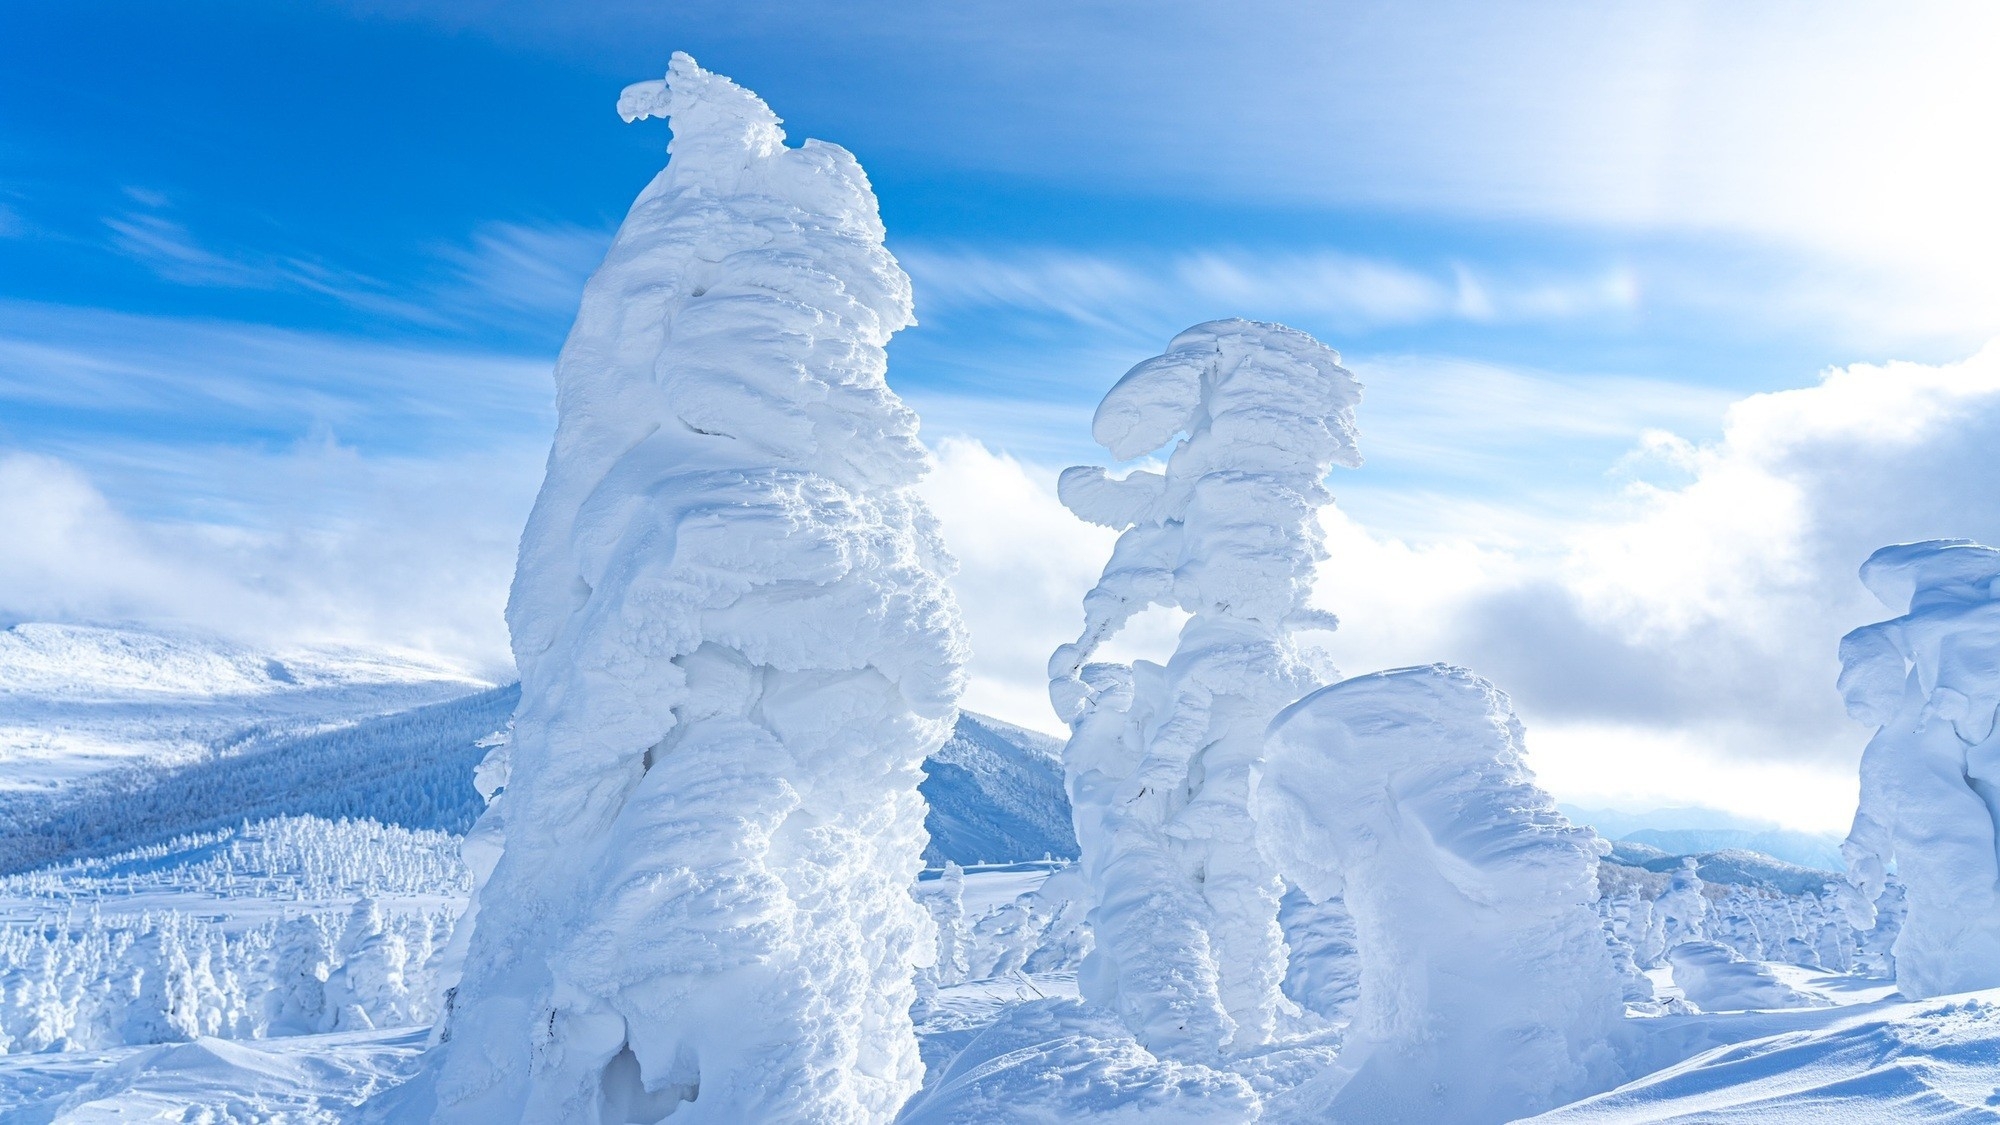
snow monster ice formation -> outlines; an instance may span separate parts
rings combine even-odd
[[[1093,421],[1093,437],[1122,461],[1148,454],[1179,438],[1162,472],[1137,470],[1118,480],[1097,467],[1070,468],[1059,479],[1060,498],[1080,518],[1123,531],[1097,585],[1085,596],[1085,625],[1079,640],[1059,648],[1050,661],[1051,702],[1072,728],[1065,761],[1084,872],[1094,895],[1095,950],[1079,975],[1084,997],[1115,1012],[1145,1048],[1165,1057],[1205,1063],[1269,1042],[1278,1026],[1286,959],[1278,913],[1284,883],[1259,849],[1248,802],[1268,723],[1282,708],[1321,682],[1289,637],[1297,626],[1332,627],[1332,618],[1307,607],[1315,564],[1324,558],[1316,511],[1331,499],[1322,482],[1333,465],[1359,465],[1352,414],[1361,390],[1334,351],[1290,327],[1235,319],[1203,323],[1178,335],[1164,354],[1138,364],[1107,393]],[[1157,604],[1191,613],[1167,665],[1086,663],[1133,615]]]
[[[1842,639],[1839,686],[1851,717],[1879,728],[1861,757],[1859,806],[1843,851],[1848,864],[1848,909],[1857,928],[1871,927],[1891,863],[1906,890],[1907,915],[1893,949],[1898,989],[1912,999],[2000,986],[2000,728],[2000,550],[1963,540],[1937,540],[1884,547],[1861,567],[1861,580],[1885,605],[1905,615],[1855,630]]]
[[[888,1120],[918,1087],[922,1071],[910,1018],[913,965],[928,955],[929,921],[911,893],[924,843],[921,763],[950,733],[965,653],[956,608],[942,581],[952,564],[913,488],[928,466],[914,416],[885,385],[885,342],[912,319],[909,280],[888,252],[870,183],[848,151],[815,141],[787,148],[778,120],[757,96],[676,53],[666,79],[629,86],[618,103],[624,118],[671,118],[670,163],[640,194],[593,279],[557,366],[559,422],[544,484],[524,534],[508,618],[523,684],[504,793],[504,851],[485,884],[435,1078],[437,1119],[464,1122],[871,1122]]]
[[[1595,910],[1600,842],[1590,829],[1572,827],[1533,780],[1522,759],[1522,730],[1504,694],[1467,670],[1437,665],[1356,676],[1306,696],[1275,719],[1253,805],[1261,841],[1284,875],[1317,901],[1341,894],[1354,921],[1360,963],[1359,994],[1338,1064],[1299,1096],[1318,1105],[1310,1120],[1455,1122],[1511,1120],[1615,1084],[1619,1070],[1606,1042],[1623,1014],[1623,988]]]

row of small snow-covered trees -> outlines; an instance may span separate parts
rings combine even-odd
[[[1688,868],[1670,875],[1641,872],[1642,879],[1631,878],[1632,868],[1608,868],[1618,873],[1599,899],[1598,912],[1610,934],[1623,943],[1639,969],[1664,965],[1670,944],[1684,940],[1711,940],[1730,947],[1747,959],[1785,963],[1834,972],[1861,972],[1886,977],[1895,971],[1891,946],[1899,932],[1903,908],[1901,884],[1892,884],[1882,897],[1878,919],[1868,929],[1856,929],[1848,912],[1845,893],[1830,886],[1821,892],[1786,893],[1776,888],[1727,883],[1705,883]]]
[[[0,877],[0,895],[8,920],[0,922],[0,1053],[98,1048],[208,1036],[254,1038],[369,1026],[421,1024],[438,1014],[440,955],[467,881],[446,833],[313,817],[288,817],[203,833],[33,873]],[[278,912],[277,918],[241,917],[245,909]],[[151,908],[120,907],[137,899]]]
[[[0,1054],[92,1049],[187,1040],[202,1036],[239,1039],[426,1024],[438,1015],[433,958],[453,925],[455,913],[446,907],[386,912],[365,898],[348,912],[315,912],[248,925],[231,925],[177,909],[131,916],[88,914],[70,920],[51,915],[26,924],[0,924],[0,1044]]]

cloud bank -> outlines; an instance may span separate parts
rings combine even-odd
[[[1584,513],[1545,542],[1492,544],[1470,527],[1407,540],[1373,532],[1334,507],[1322,513],[1332,554],[1321,575],[1321,603],[1343,617],[1343,629],[1324,638],[1328,651],[1348,673],[1439,660],[1468,664],[1510,690],[1529,724],[1537,766],[1557,790],[1576,800],[1700,801],[1813,828],[1837,827],[1851,809],[1852,768],[1866,734],[1845,719],[1834,686],[1838,637],[1882,613],[1854,576],[1860,561],[1881,544],[1947,535],[2000,541],[2000,493],[1994,489],[1994,449],[2000,449],[2000,344],[1955,365],[1862,365],[1828,372],[1815,387],[1746,397],[1728,408],[1720,439],[1702,445],[1656,433],[1634,450],[1628,469],[1659,469],[1682,483],[1630,485],[1617,511]],[[1039,699],[1047,650],[1077,625],[1079,599],[1108,552],[1102,536],[1067,515],[1053,497],[1052,473],[962,441],[945,443],[930,497],[964,566],[959,581],[975,644],[975,703],[1045,729],[1050,719]],[[1130,647],[1164,655],[1172,622],[1154,622]]]

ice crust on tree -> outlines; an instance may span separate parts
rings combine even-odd
[[[1613,1084],[1618,1071],[1606,1043],[1623,1014],[1623,987],[1595,909],[1600,841],[1590,829],[1573,827],[1535,783],[1522,758],[1522,731],[1504,694],[1464,669],[1436,665],[1357,676],[1307,695],[1275,719],[1254,806],[1261,841],[1284,875],[1315,901],[1341,896],[1354,922],[1361,967],[1352,1018],[1336,1070],[1317,1082],[1330,1120],[1509,1121]]]
[[[1854,630],[1842,639],[1840,686],[1850,716],[1878,729],[1861,757],[1861,800],[1843,852],[1848,864],[1849,910],[1857,927],[1871,925],[1891,866],[1904,887],[1907,913],[1893,948],[1897,985],[1906,996],[1921,998],[2000,985],[2000,728],[2000,550],[1965,540],[1937,540],[1883,547],[1862,564],[1861,580],[1885,605],[1905,615]]]
[[[910,1019],[914,967],[930,957],[930,921],[911,893],[924,845],[921,762],[950,734],[965,653],[956,609],[942,581],[952,565],[913,487],[928,468],[915,417],[886,386],[884,344],[912,320],[909,280],[888,252],[870,183],[849,152],[817,141],[787,148],[778,119],[756,95],[676,54],[666,79],[627,88],[618,106],[624,117],[667,116],[673,130],[669,165],[641,192],[594,277],[557,365],[558,426],[544,484],[525,531],[508,616],[522,688],[497,815],[504,812],[504,850],[485,881],[434,1084],[441,1121],[886,1121],[920,1085],[921,1065]]]
[[[1065,763],[1083,870],[1094,895],[1095,949],[1079,974],[1082,996],[1117,1013],[1147,1049],[1169,1057],[1207,1062],[1272,1041],[1284,1010],[1285,940],[1277,918],[1284,885],[1258,848],[1248,802],[1267,723],[1282,707],[1324,681],[1289,637],[1295,626],[1332,628],[1333,618],[1308,607],[1315,565],[1325,557],[1316,512],[1332,499],[1322,482],[1332,466],[1360,464],[1352,415],[1361,391],[1334,351],[1305,334],[1280,325],[1233,319],[1203,323],[1176,336],[1165,353],[1137,365],[1110,390],[1096,412],[1092,435],[1118,459],[1132,459],[1174,443],[1162,471],[1139,469],[1117,479],[1099,467],[1072,467],[1059,478],[1059,497],[1078,517],[1122,531],[1098,584],[1084,597],[1085,624],[1079,639],[1056,650],[1049,667],[1051,702],[1072,728]],[[1168,664],[1090,664],[1094,653],[1135,614],[1157,604],[1191,613]]]

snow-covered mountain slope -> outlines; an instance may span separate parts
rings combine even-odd
[[[519,696],[516,686],[497,687],[413,655],[324,648],[267,652],[193,635],[88,626],[25,624],[0,632],[0,873],[20,871],[275,816],[363,817],[401,826],[463,833],[483,806],[470,781],[483,737],[505,726]],[[1077,854],[1055,738],[969,712],[927,765],[928,865],[1022,862]]]
[[[466,695],[494,685],[460,670],[416,654],[324,647],[264,651],[196,634],[26,622],[0,632],[0,820],[8,816],[22,800],[70,789],[80,780],[118,768],[153,769],[203,760],[260,737],[318,729]]]
[[[1784,830],[1753,831],[1738,829],[1640,829],[1626,835],[1621,840],[1646,844],[1675,855],[1727,852],[1756,852],[1796,867],[1836,871],[1843,866],[1837,837]]]
[[[471,777],[485,750],[480,741],[506,724],[517,690],[509,686],[323,729],[253,735],[197,761],[107,771],[81,780],[59,793],[22,795],[12,803],[13,818],[0,828],[0,873],[24,871],[73,857],[94,855],[275,816],[315,815],[328,818],[367,818],[389,824],[463,834],[484,806]]]
[[[1075,858],[1077,851],[1060,759],[1060,740],[976,713],[963,712],[950,739],[926,761],[927,779],[920,788],[930,807],[926,823],[931,840],[923,856],[933,868],[949,861],[964,865]]]

